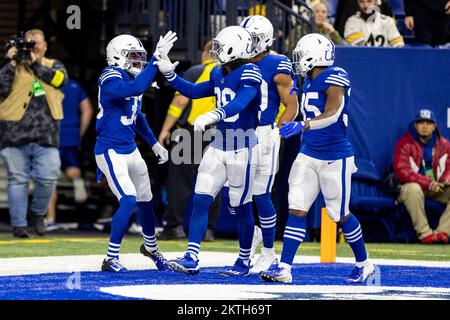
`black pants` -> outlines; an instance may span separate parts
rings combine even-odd
[[[191,145],[189,157],[190,163],[175,164],[176,159],[169,159],[168,176],[168,206],[164,218],[166,228],[171,228],[183,225],[186,211],[190,199],[194,193],[194,188],[199,166],[199,160],[201,160],[201,155],[199,152],[202,152],[209,143],[208,141],[204,142],[201,139],[201,135],[198,131],[194,136],[193,126],[189,126],[185,128],[189,134]],[[208,218],[208,229],[215,230],[217,221],[220,213],[220,192],[210,208]],[[194,150],[194,144],[196,140],[199,146],[201,143],[202,149]],[[179,146],[179,142],[172,145],[172,151]],[[177,154],[184,155],[177,152],[171,152],[171,154]],[[194,151],[198,152],[195,157]]]
[[[414,15],[414,28],[415,42],[418,43],[427,44],[434,47],[435,46],[445,44],[446,42],[449,25],[449,15],[437,15],[432,12],[427,8],[423,8],[420,10],[415,10]]]

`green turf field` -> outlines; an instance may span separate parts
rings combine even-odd
[[[105,254],[107,249],[109,237],[101,235],[98,237],[82,237],[67,236],[30,238],[25,240],[0,235],[0,258],[28,257],[39,256],[81,255],[96,254]],[[367,246],[371,258],[393,259],[429,260],[436,261],[450,261],[450,245],[434,245],[430,246],[417,244],[387,244],[369,243]],[[218,240],[211,243],[202,243],[202,250],[206,251],[229,252],[238,252],[238,246],[236,240]],[[127,236],[122,245],[121,253],[138,253],[142,241],[140,237],[134,236]],[[160,248],[164,251],[178,251],[183,252],[186,248],[186,241],[159,241]],[[305,242],[301,246],[298,254],[319,256],[320,252],[320,243]],[[337,257],[353,257],[350,247],[345,243],[339,243],[337,246]],[[281,253],[282,243],[277,241],[275,246],[278,253]]]

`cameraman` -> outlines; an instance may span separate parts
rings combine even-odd
[[[30,218],[37,235],[45,235],[44,216],[47,210],[48,204],[60,172],[60,161],[58,149],[59,143],[59,120],[63,119],[62,105],[63,95],[61,88],[68,80],[67,73],[63,64],[56,60],[45,58],[47,47],[43,31],[36,29],[26,32],[25,39],[16,38],[7,52],[8,62],[0,70],[0,155],[3,159],[8,173],[8,199],[13,233],[15,237],[27,238],[28,188],[29,181],[32,177],[35,186],[30,211]],[[30,41],[35,41],[34,47],[33,43],[23,44]]]

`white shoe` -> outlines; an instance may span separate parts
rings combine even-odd
[[[259,245],[262,241],[262,233],[261,229],[257,226],[254,227],[254,231],[251,248],[250,257],[249,259],[252,260]]]
[[[250,271],[251,274],[258,274],[262,271],[267,271],[273,263],[278,264],[278,261],[275,254],[274,250],[270,250],[269,252],[265,251],[264,250],[266,248],[263,248],[263,253],[260,255],[256,262],[253,266]]]
[[[83,203],[87,201],[88,195],[85,186],[84,180],[80,178],[79,179],[75,179],[73,183],[74,187],[74,199],[76,203]]]
[[[265,281],[268,282],[277,282],[288,283],[292,283],[292,276],[291,269],[287,267],[281,266],[277,264],[273,264],[267,271],[262,271],[260,274],[260,278]]]
[[[371,275],[375,272],[374,264],[370,263],[362,267],[355,266],[351,273],[347,278],[346,281],[350,283],[362,283]]]

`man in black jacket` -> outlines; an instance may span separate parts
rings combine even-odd
[[[445,44],[449,26],[450,18],[450,0],[404,0],[405,16],[405,24],[407,28],[414,31],[415,39],[416,43],[428,44],[434,46]]]

